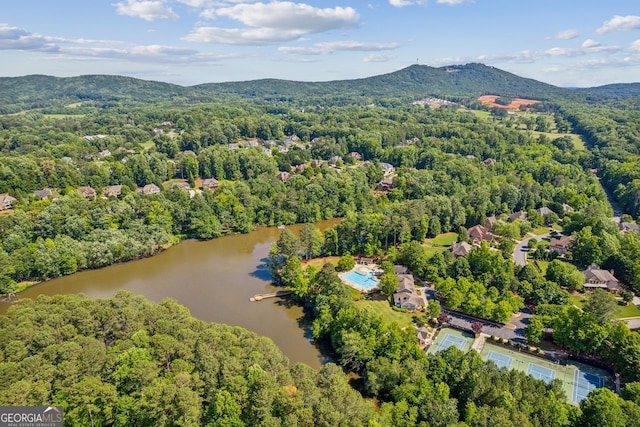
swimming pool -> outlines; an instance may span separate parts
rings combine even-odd
[[[341,276],[342,278],[366,290],[370,290],[379,286],[379,281],[373,277],[373,272],[369,270],[366,273],[355,270],[345,274]]]

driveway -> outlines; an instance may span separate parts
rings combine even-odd
[[[545,233],[547,234],[536,235],[528,237],[519,242],[514,249],[513,256],[513,260],[516,265],[523,266],[527,263],[526,259],[527,259],[526,255],[528,251],[528,244],[531,239],[534,238],[537,240],[542,240],[542,239],[550,237],[550,233]]]

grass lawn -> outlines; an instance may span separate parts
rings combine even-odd
[[[618,314],[617,318],[636,317],[640,316],[640,310],[635,304],[631,303],[630,305],[626,306],[618,306]]]
[[[370,307],[374,312],[383,316],[387,322],[397,322],[401,328],[412,327],[412,313],[405,313],[394,311],[387,300],[382,299],[378,300],[361,300],[356,302],[356,304],[367,307]]]
[[[530,232],[537,235],[543,234],[546,234],[550,232],[551,230],[547,227],[542,226],[535,228]]]
[[[491,118],[491,114],[489,111],[475,110],[466,110],[471,112],[479,118],[483,119],[487,119],[487,120]]]
[[[550,262],[546,261],[536,260],[538,261],[534,261],[540,270],[540,271],[543,276],[547,274],[546,273],[549,263]]]
[[[324,257],[314,258],[307,261],[302,261],[302,266],[305,267],[309,265],[313,266],[319,269],[327,263],[331,263],[335,265],[339,261],[340,257],[336,256],[326,256],[328,257]]]
[[[459,234],[452,232],[441,234],[432,239],[427,239],[427,243],[435,247],[448,247],[457,240]]]
[[[571,303],[572,304],[582,309],[585,298],[583,295],[576,294],[578,295],[570,295],[569,299]]]
[[[155,146],[155,143],[151,140],[141,143],[140,144],[141,147],[143,151],[148,151]]]

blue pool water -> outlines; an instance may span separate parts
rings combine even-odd
[[[357,271],[352,271],[345,274],[341,277],[365,289],[371,289],[379,285],[379,281],[373,277],[373,273],[370,271],[366,274],[361,273]]]

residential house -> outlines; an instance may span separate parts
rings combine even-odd
[[[602,270],[596,264],[591,264],[588,269],[582,272],[585,278],[584,288],[591,290],[599,288],[606,290],[612,293],[619,293],[623,291],[620,281],[613,275],[613,271]]]
[[[44,199],[52,195],[52,190],[48,188],[44,188],[44,189],[34,191],[33,194],[41,199]]]
[[[219,182],[217,179],[213,178],[207,178],[209,179],[204,179],[202,182],[202,188],[214,191],[219,187]]]
[[[542,207],[537,210],[543,218],[544,217],[554,212],[549,208],[545,206],[543,207]]]
[[[363,158],[361,154],[357,152],[351,152],[347,155],[350,157],[356,160],[357,161],[361,161]]]
[[[143,187],[139,188],[140,193],[144,195],[151,195],[160,193],[160,189],[157,185],[153,184],[148,184]]]
[[[449,249],[454,256],[456,258],[465,256],[472,250],[472,246],[468,243],[463,241],[464,242],[455,242],[451,245]]]
[[[12,209],[17,199],[5,193],[6,194],[0,194],[0,210],[3,210]]]
[[[619,229],[622,233],[626,233],[630,231],[633,231],[640,232],[640,225],[634,223],[626,222],[620,222],[619,225]]]
[[[84,187],[79,187],[78,190],[85,198],[95,198],[97,195],[96,190],[91,187],[87,186],[82,186]]]
[[[114,186],[110,186],[105,189],[105,195],[107,198],[110,197],[116,197],[116,198],[120,196],[122,192],[122,185],[112,185]]]
[[[170,189],[172,189],[177,188],[188,192],[189,191],[191,190],[189,183],[181,181],[179,182],[174,182],[170,184]]]
[[[391,191],[393,184],[394,180],[393,177],[386,177],[376,185],[376,190],[383,191]]]
[[[560,255],[565,255],[571,248],[572,243],[575,239],[575,236],[562,236],[559,238],[553,238],[550,240],[549,249],[550,251],[555,252]]]
[[[306,166],[308,165],[303,163],[296,166],[295,169],[298,172],[304,172],[304,170],[308,167]]]
[[[231,143],[227,145],[228,149],[233,150],[238,150],[240,148],[238,143]]]
[[[311,167],[315,168],[321,166],[322,162],[323,161],[319,159],[315,159],[311,161]]]
[[[414,279],[412,274],[396,274],[398,281],[398,290],[393,295],[394,304],[398,307],[413,311],[422,309],[423,305],[423,298],[417,294],[415,286]]]
[[[398,264],[394,265],[394,272],[396,275],[403,274],[410,274],[410,271],[408,267],[404,265],[401,265]]]
[[[485,221],[485,227],[489,230],[491,230],[493,226],[498,220],[498,218],[494,215],[491,216],[486,218]]]
[[[574,212],[574,209],[569,205],[565,203],[562,204],[563,212],[565,213],[569,213]]]
[[[109,149],[98,152],[98,157],[100,158],[104,158],[112,155],[112,154]]]
[[[285,171],[278,173],[277,177],[280,181],[285,182],[287,182],[289,179],[291,175],[289,172],[283,172]]]
[[[382,162],[381,161],[380,166],[382,169],[385,176],[387,176],[392,174],[396,171],[395,170],[394,166],[388,163]]]
[[[246,148],[252,148],[259,147],[259,143],[255,140],[249,140],[248,142],[247,140]]]
[[[526,212],[521,210],[521,211],[516,212],[508,216],[507,220],[509,221],[507,222],[512,222],[516,220],[526,220],[527,218],[527,214]]]
[[[335,166],[342,158],[339,156],[333,156],[329,159],[329,163],[333,166]]]
[[[496,160],[493,158],[488,158],[482,161],[486,165],[491,165],[496,163]]]
[[[474,245],[479,245],[483,240],[489,242],[496,240],[497,236],[490,232],[487,228],[481,225],[477,225],[469,228],[468,233],[469,237],[472,241]]]

